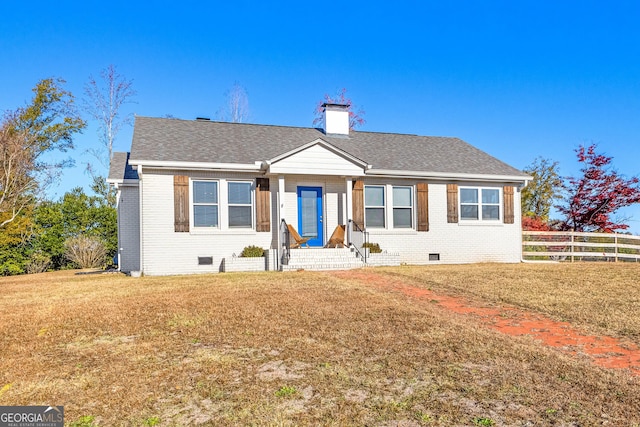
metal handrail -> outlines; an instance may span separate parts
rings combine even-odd
[[[282,249],[281,264],[284,265],[288,265],[290,258],[290,246],[291,238],[289,230],[286,221],[282,218],[280,225],[280,233],[282,245]]]
[[[351,219],[349,219],[348,236],[348,242],[349,246],[354,248],[358,254],[365,264],[367,263],[367,252],[366,247],[369,242],[369,233],[363,229],[359,227],[357,223]]]

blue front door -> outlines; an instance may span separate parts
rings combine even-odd
[[[298,233],[305,238],[309,238],[308,243],[309,246],[323,246],[323,212],[322,191],[322,187],[297,187],[298,207]]]

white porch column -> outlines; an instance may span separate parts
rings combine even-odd
[[[282,219],[286,219],[284,218],[285,198],[285,177],[282,175],[278,177],[278,184],[277,202],[278,204],[277,213],[278,241],[278,249],[280,250],[284,242],[280,241],[282,240],[281,232],[280,228]]]
[[[346,202],[345,206],[346,212],[344,212],[344,216],[347,226],[352,217],[352,194],[353,178],[346,178],[346,192],[345,190],[346,198]]]
[[[287,220],[284,218],[285,200],[285,176],[279,176],[278,179],[278,224],[283,219]]]
[[[277,207],[277,265],[277,269],[280,271],[283,254],[283,247],[285,242],[283,240],[283,235],[281,227],[281,222],[284,218],[285,198],[285,177],[281,174],[278,178]]]
[[[344,216],[345,220],[345,226],[347,245],[350,245],[351,241],[352,229],[352,224],[351,224],[353,208],[352,207],[352,196],[353,178],[346,178],[345,183],[345,187],[346,201],[345,205],[346,211]]]

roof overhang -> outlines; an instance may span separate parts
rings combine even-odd
[[[179,161],[138,160],[134,159],[130,159],[129,164],[133,166],[141,166],[145,168],[164,169],[198,170],[234,171],[260,171],[264,169],[263,162],[256,162],[252,164],[232,163],[201,162]]]
[[[105,181],[109,184],[114,185],[117,189],[117,187],[134,186],[138,186],[139,184],[139,180],[137,179],[108,179]]]
[[[440,172],[411,171],[403,170],[398,170],[378,169],[372,168],[366,172],[366,176],[375,177],[413,178],[421,178],[433,180],[449,181],[488,182],[510,183],[522,185],[526,185],[533,177],[522,175],[505,175],[483,174],[450,173]]]

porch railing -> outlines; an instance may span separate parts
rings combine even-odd
[[[367,251],[366,247],[369,242],[369,233],[361,228],[359,226],[357,223],[350,219],[348,222],[348,233],[347,239],[349,246],[354,248],[364,263],[367,263]]]
[[[280,259],[281,265],[288,265],[290,258],[290,246],[291,238],[289,230],[286,222],[283,218],[280,223],[280,227],[279,231],[280,235],[281,249],[282,254]]]

